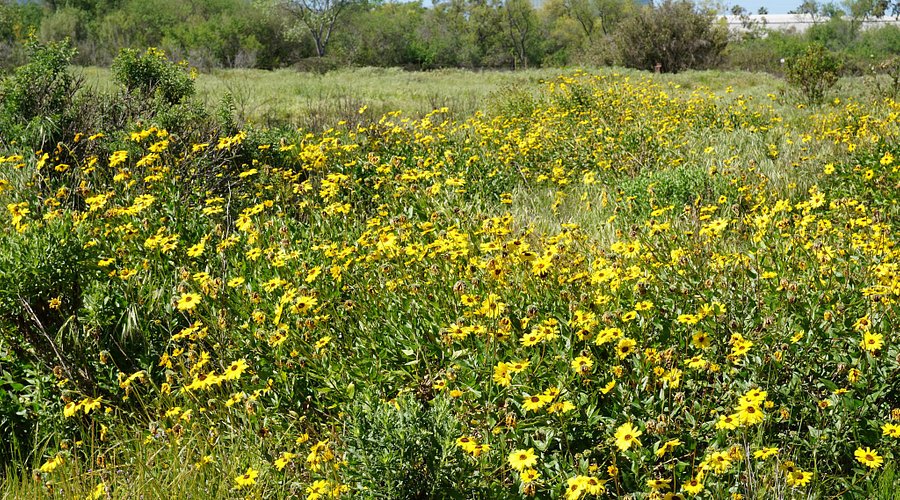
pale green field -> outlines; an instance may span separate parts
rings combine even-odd
[[[386,112],[399,110],[410,116],[418,116],[438,108],[447,107],[453,117],[466,117],[479,110],[489,112],[502,100],[501,92],[526,90],[532,93],[541,87],[536,83],[577,69],[552,68],[517,71],[476,71],[452,69],[428,72],[411,72],[396,68],[351,68],[321,74],[300,72],[290,69],[272,71],[256,70],[220,70],[199,74],[197,80],[197,95],[209,106],[216,107],[225,93],[232,93],[239,119],[262,126],[289,125],[317,131],[334,125],[338,120],[359,120],[358,109],[367,105],[367,118],[377,117]],[[729,85],[735,86],[736,91],[762,95],[783,84],[775,77],[764,74],[705,71],[670,75],[653,75],[658,79],[682,85],[688,88],[707,86],[717,92]],[[109,68],[85,67],[75,71],[84,77],[86,86],[101,90],[112,90],[114,86]],[[638,78],[648,74],[624,69],[585,69],[589,72],[621,72]]]
[[[274,71],[254,70],[219,70],[199,75],[197,79],[198,96],[209,105],[216,106],[226,92],[233,96],[239,118],[261,125],[276,125],[287,124],[317,129],[333,125],[336,119],[354,119],[361,107],[366,106],[368,116],[379,116],[385,112],[399,110],[411,115],[419,115],[440,107],[448,107],[455,116],[468,115],[490,103],[489,95],[508,86],[536,88],[537,81],[558,75],[558,70],[534,70],[518,72],[448,70],[431,72],[409,72],[394,68],[362,68],[340,70],[324,74],[304,73],[288,69]],[[110,71],[106,68],[88,67],[79,69],[88,86],[101,90],[113,89]]]

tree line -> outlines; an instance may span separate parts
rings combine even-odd
[[[427,6],[420,2],[376,2],[364,0],[196,0],[181,2],[170,0],[47,0],[23,3],[15,0],[4,0],[0,7],[0,52],[8,59],[13,57],[14,47],[33,31],[43,42],[69,39],[78,50],[74,63],[86,65],[108,65],[122,48],[159,47],[175,59],[184,59],[197,68],[226,67],[276,68],[294,65],[325,69],[342,65],[393,66],[426,69],[450,67],[477,68],[508,68],[576,64],[609,64],[618,62],[627,50],[618,39],[653,45],[637,39],[648,23],[656,22],[635,0],[548,0],[536,9],[529,0],[445,0]],[[682,25],[672,28],[689,36],[707,38],[712,42],[709,59],[701,54],[695,64],[714,62],[715,52],[725,45],[726,31],[714,23],[715,11],[700,8],[686,0],[666,1],[657,8],[679,12]]]
[[[518,68],[575,65],[619,65],[649,70],[672,71],[699,68],[719,67],[779,71],[774,61],[800,53],[808,42],[815,41],[863,60],[900,53],[900,31],[892,27],[882,28],[877,35],[864,33],[853,19],[894,10],[888,0],[849,0],[845,8],[829,7],[829,16],[811,33],[770,33],[762,26],[738,35],[729,32],[715,10],[687,0],[666,0],[642,4],[634,0],[547,0],[536,8],[530,0],[440,0],[429,6],[420,2],[386,2],[370,0],[0,0],[0,67],[10,68],[21,62],[23,42],[32,34],[42,41],[70,40],[77,49],[74,64],[107,66],[123,48],[159,47],[171,57],[203,70],[220,67],[273,69],[283,67],[323,71],[343,66],[393,66],[413,69],[460,68]],[[797,10],[822,9],[812,0],[807,0]]]

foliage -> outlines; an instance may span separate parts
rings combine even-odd
[[[394,492],[392,498],[428,498],[438,495],[465,494],[467,481],[460,481],[471,470],[460,470],[461,461],[455,460],[455,441],[461,427],[448,404],[440,400],[431,405],[417,401],[412,395],[406,394],[391,402],[361,397],[350,409],[342,438],[350,451],[349,480],[360,498],[384,498],[386,492]]]
[[[68,64],[75,52],[68,42],[42,44],[32,37],[27,44],[29,62],[17,68],[13,74],[0,81],[0,98],[2,105],[0,112],[0,129],[5,132],[0,140],[0,144],[10,141],[21,140],[39,149],[47,145],[53,144],[72,117],[66,114],[71,111],[76,92],[80,87],[80,81],[68,71]]]
[[[639,176],[624,183],[621,187],[621,195],[635,200],[635,207],[642,207],[649,212],[648,208],[660,204],[659,200],[679,206],[689,206],[698,198],[710,198],[714,195],[734,195],[727,188],[721,178],[713,175],[701,168],[682,165],[675,168],[644,172]]]
[[[810,43],[821,45],[830,51],[839,50],[844,47],[850,46],[859,35],[859,26],[850,20],[846,20],[840,17],[834,17],[824,22],[815,24],[809,27],[806,34],[806,38]]]
[[[133,49],[123,49],[113,63],[111,67],[115,81],[124,87],[126,91],[139,93],[142,97],[148,99],[158,96],[170,104],[176,104],[193,95],[194,91],[194,82],[185,65],[172,63],[161,50],[150,48],[143,54]]]
[[[893,466],[900,449],[897,325],[898,284],[896,102],[872,96],[850,97],[813,109],[782,99],[771,80],[744,73],[711,72],[664,76],[619,70],[571,73],[505,90],[458,119],[441,107],[410,116],[396,111],[374,114],[354,101],[356,117],[312,133],[291,128],[262,130],[231,120],[237,101],[222,98],[217,127],[195,135],[189,119],[165,130],[148,119],[101,132],[85,129],[43,152],[18,143],[0,157],[0,280],[0,378],[0,423],[23,437],[3,489],[6,496],[338,497],[584,498],[697,492],[712,498],[870,497],[899,487]]]
[[[26,463],[35,459],[35,455],[40,453],[40,445],[35,439],[36,429],[42,426],[55,427],[58,423],[59,406],[45,403],[53,398],[52,379],[45,370],[37,369],[19,356],[14,355],[3,340],[0,344],[0,431],[5,438],[0,446],[0,468],[6,469],[17,463]]]
[[[0,454],[7,461],[12,455],[21,460],[28,460],[37,441],[36,427],[43,424],[56,428],[59,424],[59,413],[63,405],[57,403],[59,394],[44,385],[52,387],[52,381],[47,380],[49,374],[55,373],[69,381],[72,389],[97,396],[96,376],[90,358],[98,353],[76,338],[79,325],[76,313],[82,306],[84,289],[90,274],[84,268],[82,259],[86,252],[77,244],[70,225],[58,220],[24,239],[16,229],[5,233],[0,240],[4,251],[0,257],[0,343],[2,358],[0,373],[5,379],[0,387],[0,423],[12,438]]]
[[[1,2],[0,7],[0,74],[4,74],[7,70],[11,70],[23,63],[25,54],[23,54],[22,45],[34,31],[40,23],[43,12],[40,6],[33,2]]]
[[[874,80],[874,86],[880,94],[886,97],[892,97],[896,98],[900,93],[900,56],[896,56],[888,59],[876,66],[871,68],[871,72]],[[886,76],[886,83],[883,78],[878,78],[882,75]]]
[[[730,42],[723,54],[724,58],[723,67],[748,71],[764,71],[776,75],[783,76],[785,70],[784,62],[803,53],[807,46],[805,39],[793,34],[788,34],[776,31],[770,31],[766,37],[748,39]]]
[[[714,22],[715,12],[710,10],[698,10],[690,0],[666,0],[658,5],[644,7],[636,16],[629,18],[621,23],[615,37],[624,64],[629,67],[648,70],[653,70],[658,63],[662,72],[676,72],[692,69],[700,69],[714,67],[720,62],[721,55],[727,44],[727,30]]]
[[[878,65],[889,59],[900,50],[900,28],[893,25],[871,26],[861,29],[859,21],[842,17],[833,17],[818,23],[802,33],[794,33],[769,30],[765,37],[731,42],[728,47],[724,64],[726,67],[739,68],[756,71],[766,71],[778,74],[784,72],[779,63],[781,59],[788,60],[801,55],[809,44],[821,44],[844,62],[844,74],[859,75],[868,73],[872,65]]]
[[[522,67],[527,68],[530,54],[537,30],[537,17],[529,0],[504,0],[501,14],[502,26],[504,33],[505,46],[513,55],[513,68]]]
[[[290,15],[296,18],[302,29],[311,37],[315,45],[316,57],[324,57],[329,43],[345,12],[361,2],[357,0],[286,0],[281,3],[281,8]]]
[[[825,93],[837,83],[841,69],[841,64],[837,57],[828,51],[820,44],[812,44],[807,47],[805,53],[786,62],[786,81],[799,92],[804,99],[811,103],[820,102],[824,97]]]
[[[672,9],[669,19],[659,13],[670,5],[650,9],[628,0],[549,0],[537,6],[519,1],[445,0],[433,4],[347,1],[204,0],[189,2],[162,0],[109,1],[35,2],[7,2],[0,5],[0,67],[25,60],[21,44],[33,30],[44,42],[69,40],[78,50],[73,59],[74,64],[108,66],[122,49],[156,47],[206,73],[217,68],[294,68],[315,73],[348,66],[390,66],[421,69],[448,68],[513,68],[577,65],[632,65],[648,70],[677,53],[690,61],[685,68],[724,66],[781,74],[780,59],[793,57],[795,48],[815,41],[843,57],[849,74],[865,74],[869,67],[897,53],[897,26],[862,27],[865,21],[900,4],[861,0],[840,4],[807,2],[798,9],[815,15],[817,23],[804,32],[785,32],[746,20],[747,33],[733,35],[726,53],[722,54],[724,27],[704,9]],[[621,28],[630,32],[627,45],[619,34]],[[699,57],[683,56],[699,49]],[[736,7],[733,11],[746,16],[746,10]]]
[[[337,50],[353,64],[363,66],[401,66],[415,64],[426,67],[433,63],[432,55],[426,54],[417,35],[426,14],[426,9],[417,3],[392,3],[370,10],[356,9],[348,14],[348,21],[343,32],[336,38]]]

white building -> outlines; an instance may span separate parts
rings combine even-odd
[[[829,18],[821,16],[814,16],[807,14],[767,14],[763,15],[752,15],[738,16],[730,15],[722,17],[731,31],[738,32],[747,31],[750,26],[782,31],[790,31],[803,32],[812,25],[827,22]],[[886,25],[900,25],[900,19],[888,17],[870,18],[861,21],[863,29],[878,27]]]

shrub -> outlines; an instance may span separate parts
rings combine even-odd
[[[690,0],[667,0],[656,7],[645,7],[636,15],[622,22],[617,31],[618,47],[624,64],[629,67],[647,70],[653,69],[658,63],[662,72],[677,72],[689,69],[700,69],[712,67],[720,62],[722,53],[727,45],[727,28],[721,25],[714,24],[715,14],[713,10],[698,10]]]
[[[85,39],[87,36],[86,26],[89,14],[83,10],[73,7],[63,7],[58,10],[43,20],[40,25],[40,39],[48,41],[54,41],[71,40],[76,42]]]
[[[715,195],[729,192],[728,187],[720,178],[710,175],[707,170],[699,166],[682,165],[672,168],[650,171],[622,183],[621,188],[624,195],[628,197],[633,197],[635,201],[636,211],[647,211],[649,206],[669,206],[682,207],[693,203],[699,198],[704,201],[714,199]]]
[[[783,75],[784,69],[781,59],[790,59],[804,52],[806,44],[802,36],[792,33],[785,33],[773,30],[769,32],[765,38],[757,38],[731,42],[723,54],[725,59],[723,67],[730,69],[738,69],[748,71],[763,71],[778,75]]]
[[[169,60],[161,50],[150,47],[143,55],[134,49],[123,49],[113,62],[112,69],[114,80],[130,92],[136,92],[146,97],[160,96],[166,103],[173,104],[179,103],[194,94],[194,82],[185,65],[175,63]]]
[[[430,498],[439,493],[446,494],[464,486],[457,480],[467,475],[454,470],[452,456],[457,454],[453,444],[459,425],[453,416],[447,403],[439,397],[424,405],[408,394],[391,403],[365,397],[351,407],[343,440],[347,446],[347,457],[353,481],[360,496],[364,498],[384,498],[384,492],[395,492],[391,498]]]
[[[77,360],[89,356],[82,346],[64,345],[60,343],[62,332],[77,325],[73,319],[83,304],[83,292],[88,274],[85,268],[89,253],[79,240],[69,222],[53,221],[41,226],[29,224],[22,225],[0,240],[5,250],[0,256],[0,334],[4,342],[12,346],[22,346],[22,351],[30,354],[33,362],[39,363],[50,369],[61,370],[80,390],[93,390],[95,386],[84,365]]]
[[[27,463],[39,450],[34,448],[37,440],[36,430],[45,426],[52,426],[52,422],[58,419],[60,404],[47,404],[48,400],[57,399],[50,389],[55,385],[53,377],[37,367],[24,361],[15,354],[15,350],[0,340],[0,433],[4,438],[0,444],[0,470],[10,466],[16,461]]]
[[[492,114],[500,116],[507,116],[521,118],[526,118],[531,116],[535,111],[540,103],[530,91],[529,89],[508,85],[492,93],[489,108]]]
[[[793,87],[810,103],[820,102],[828,90],[834,86],[838,79],[841,68],[841,64],[837,57],[829,52],[820,44],[810,44],[802,56],[786,61],[786,80]]]
[[[900,92],[900,56],[893,56],[872,67],[871,72],[874,77],[872,80],[875,88],[878,94],[887,97],[896,97]],[[884,75],[887,79],[879,79],[879,75]]]
[[[32,37],[27,43],[28,62],[16,69],[15,73],[0,82],[0,100],[2,107],[0,114],[0,128],[3,132],[0,143],[20,139],[33,148],[41,148],[55,142],[66,122],[66,114],[70,109],[76,93],[81,86],[81,81],[68,72],[68,65],[75,52],[68,41],[42,44]]]
[[[85,234],[73,222],[59,218],[46,221],[39,221],[40,208],[33,207],[37,213],[27,213],[20,207],[24,217],[16,229],[0,237],[0,302],[0,347],[8,345],[16,361],[68,380],[62,390],[93,396],[109,394],[118,384],[107,363],[131,374],[159,357],[158,349],[151,346],[161,340],[161,327],[147,323],[138,323],[138,319],[150,313],[126,304],[127,284],[108,284],[99,279],[106,274],[97,264],[100,257],[93,246],[85,244]]]
[[[857,22],[843,19],[839,17],[834,17],[825,22],[811,25],[806,33],[806,37],[810,42],[820,44],[830,49],[839,51],[850,47],[857,40],[859,33],[859,25]]]

